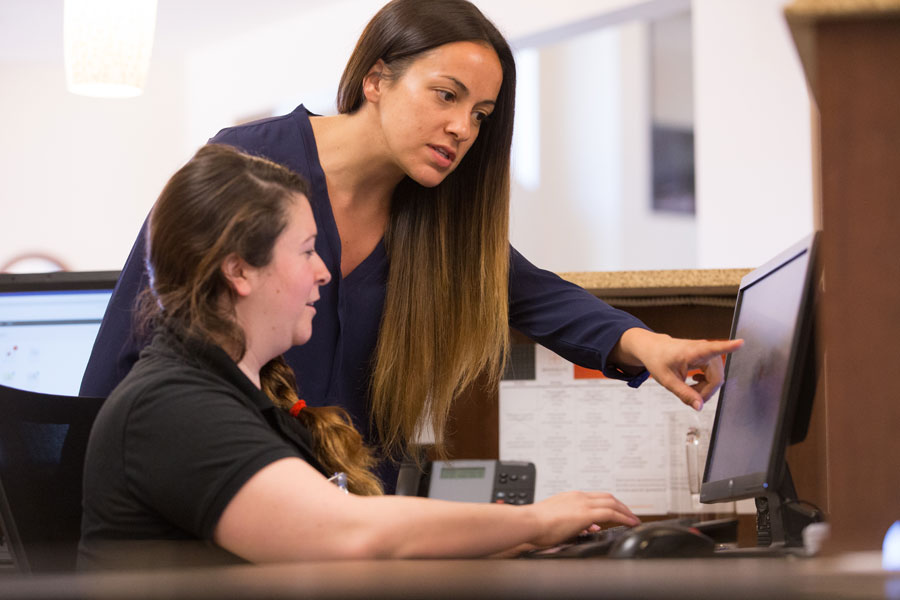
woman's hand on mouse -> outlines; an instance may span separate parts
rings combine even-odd
[[[540,502],[522,507],[531,511],[538,522],[538,534],[529,542],[540,548],[556,544],[592,527],[594,524],[612,522],[632,526],[639,524],[640,520],[628,507],[612,495],[604,492],[571,491],[555,495]]]

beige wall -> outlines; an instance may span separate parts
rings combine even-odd
[[[61,59],[42,63],[0,63],[0,263],[21,252],[37,249],[53,251],[79,270],[120,268],[142,220],[167,177],[211,134],[241,119],[304,101],[323,111],[331,101],[341,69],[358,34],[382,0],[346,0],[302,17],[259,28],[192,53],[182,62],[154,60],[145,96],[113,102],[75,97],[65,92]],[[620,89],[607,98],[628,110],[598,115],[600,131],[613,132],[614,138],[585,137],[579,145],[543,146],[541,151],[583,156],[603,145],[607,177],[599,178],[589,165],[573,165],[572,189],[514,198],[513,240],[526,240],[528,257],[555,270],[577,270],[711,266],[755,266],[811,228],[811,210],[808,101],[797,61],[779,12],[783,0],[693,0],[697,121],[698,211],[696,222],[667,223],[665,218],[627,229],[647,192],[641,157],[648,151],[642,132],[640,55],[624,52],[611,67],[623,77]],[[687,0],[528,0],[476,0],[516,46],[532,45],[637,16],[687,6]],[[553,113],[553,95],[566,96],[562,88],[542,90],[543,116]],[[594,72],[569,65],[574,77],[597,83]],[[590,103],[570,106],[571,116],[590,113]],[[619,42],[633,47],[641,33],[630,33]],[[542,128],[555,131],[548,115]],[[547,214],[560,218],[547,228]]]

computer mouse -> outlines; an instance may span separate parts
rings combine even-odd
[[[651,522],[632,528],[618,539],[609,550],[608,556],[612,558],[688,558],[707,557],[713,554],[715,544],[713,539],[692,528],[675,524],[655,524]]]

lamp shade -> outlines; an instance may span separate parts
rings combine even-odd
[[[150,59],[156,19],[157,0],[64,0],[64,56],[68,90],[73,93],[87,96],[120,98],[136,96],[142,94]]]

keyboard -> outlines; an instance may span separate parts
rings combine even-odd
[[[588,532],[582,533],[553,547],[528,551],[518,557],[523,558],[552,559],[577,558],[583,558],[601,556],[605,556],[613,545],[629,528],[625,526],[617,526],[595,532]]]
[[[14,564],[13,563],[12,557],[4,538],[0,534],[0,567],[10,565]]]
[[[555,559],[605,557],[618,539],[631,528],[623,525],[605,529],[595,532],[585,532],[550,548],[527,551],[518,557],[523,558]],[[727,535],[736,538],[737,528],[737,521],[733,519],[716,521],[700,521],[691,517],[686,518],[676,518],[654,521],[653,523],[662,525],[671,524],[698,528],[701,532],[709,535],[718,530],[727,529]]]

